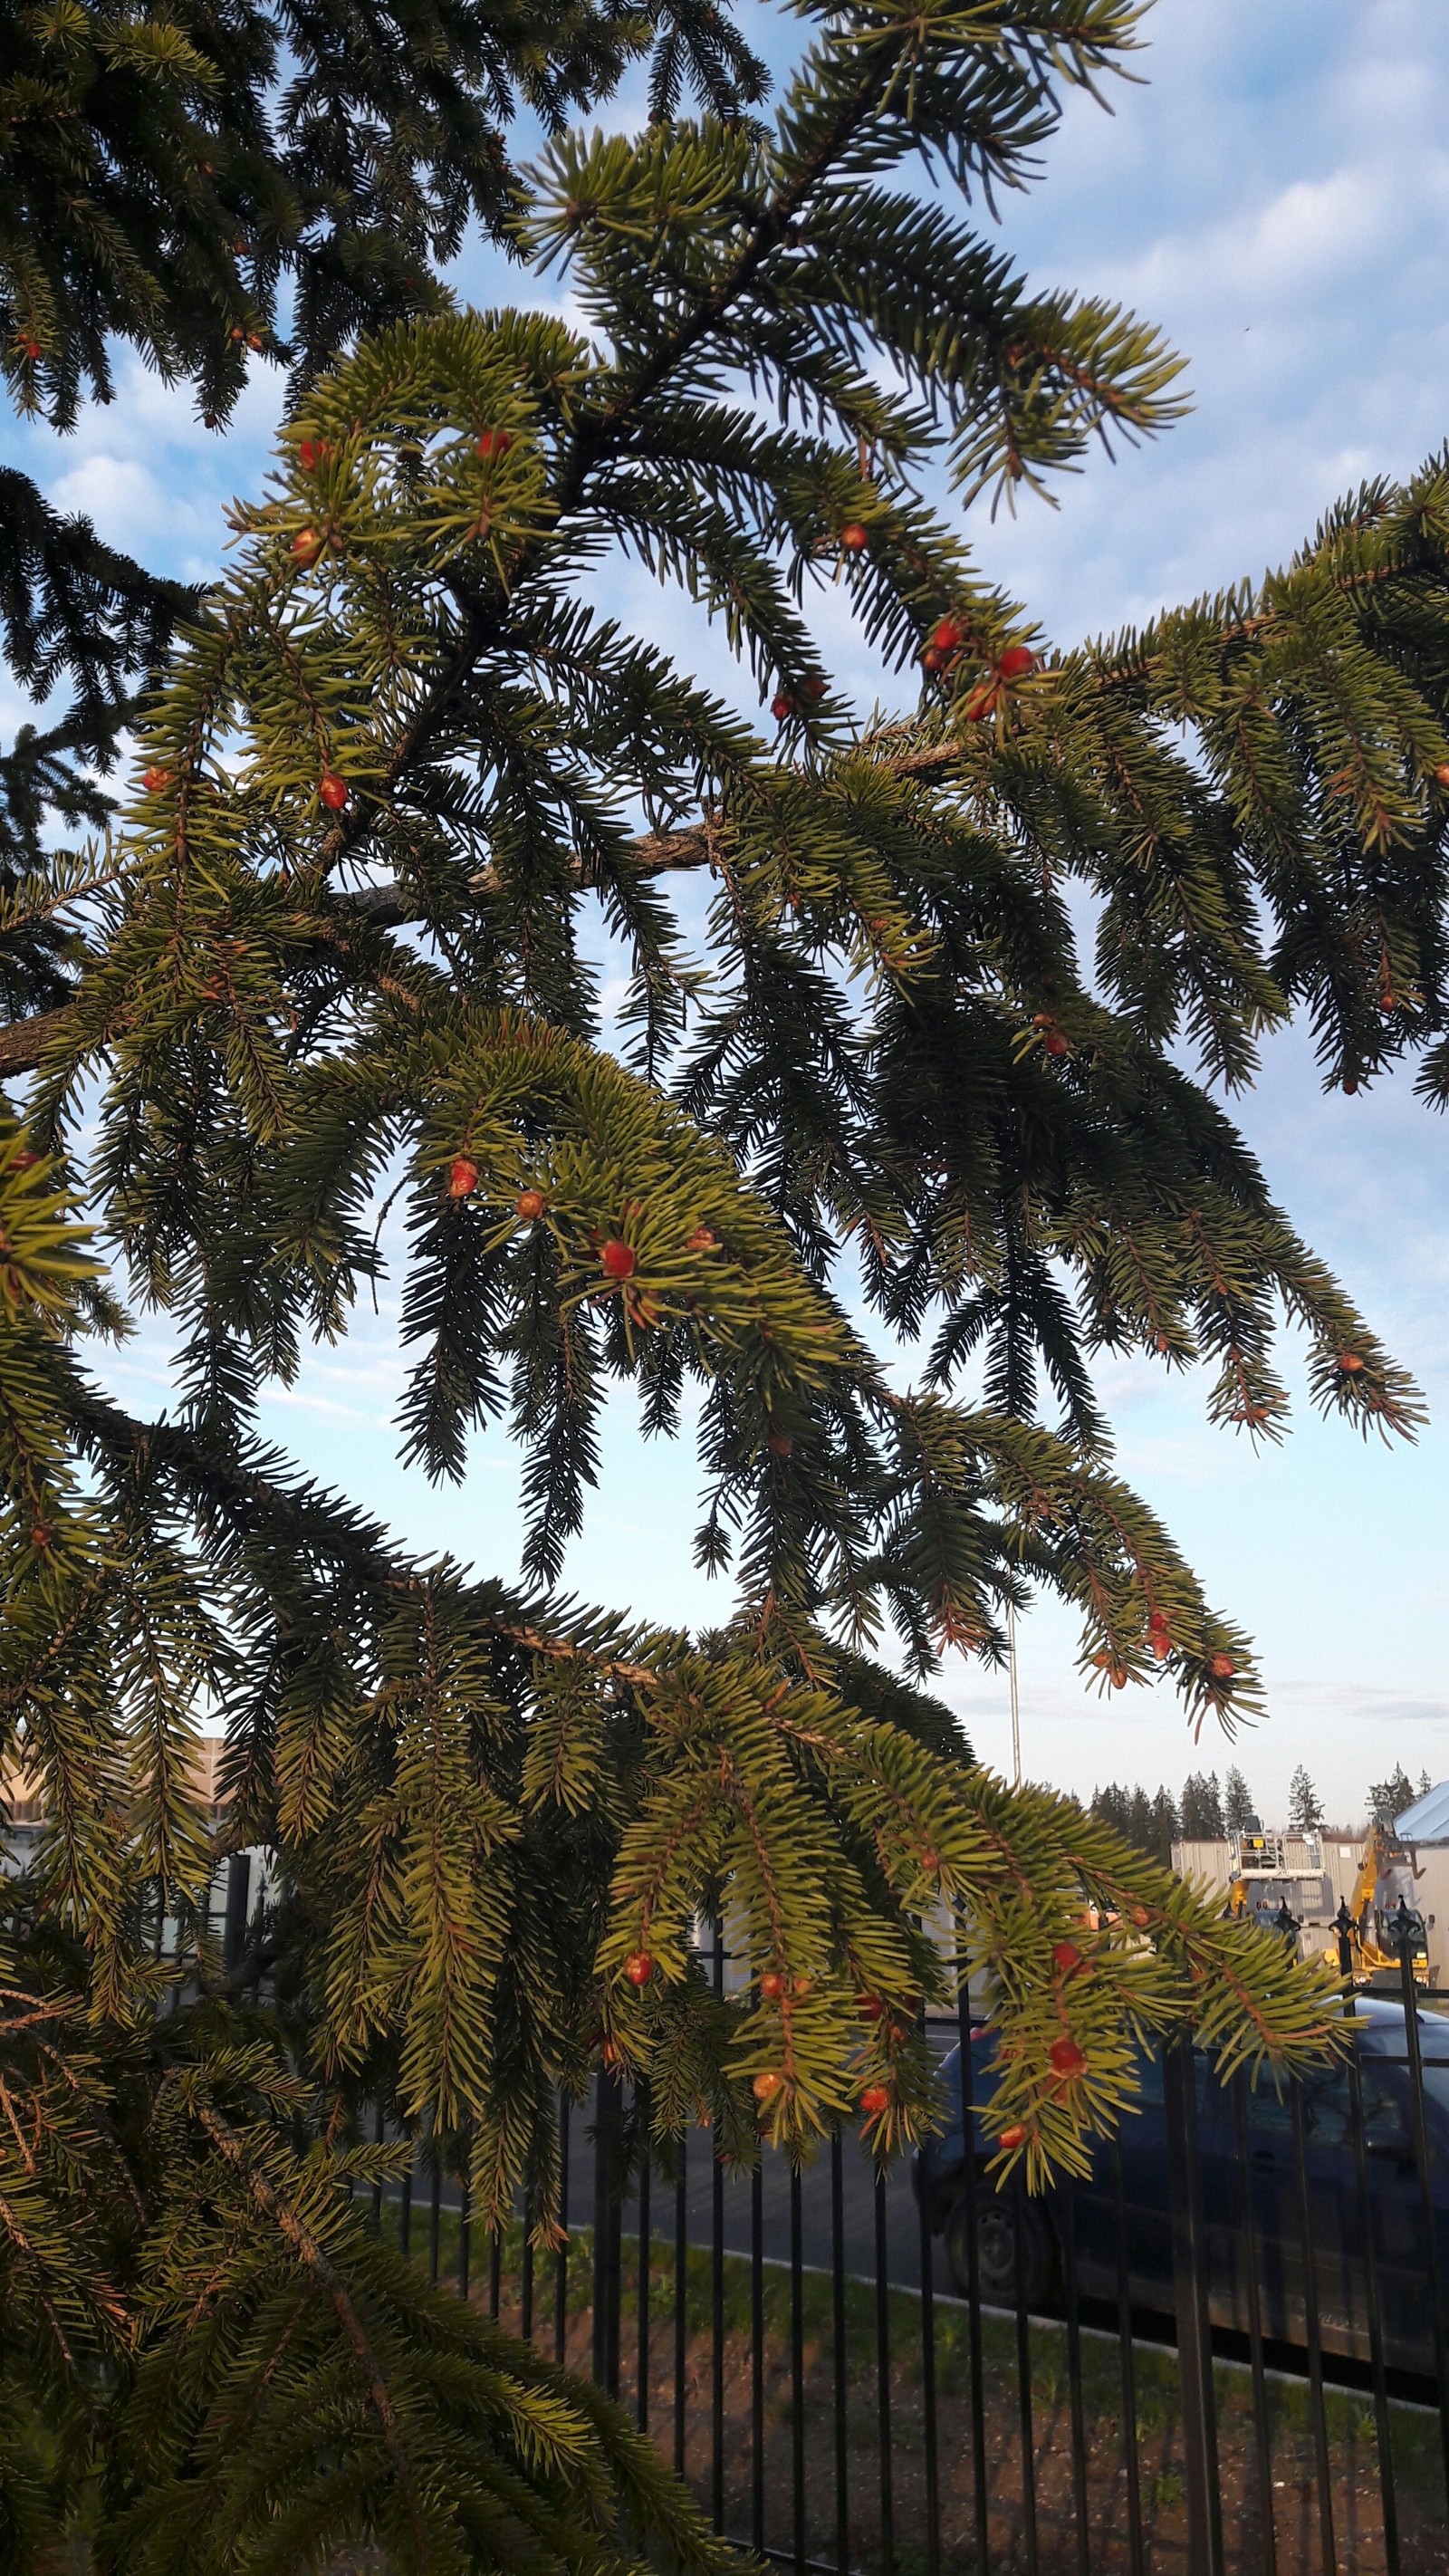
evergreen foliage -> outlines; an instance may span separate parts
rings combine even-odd
[[[1155,1859],[1165,1869],[1171,1867],[1171,1846],[1183,1831],[1179,1808],[1171,1792],[1163,1785],[1151,1797],[1140,1784],[1129,1789],[1120,1784],[1110,1783],[1094,1791],[1090,1811],[1118,1832],[1131,1847]]]
[[[1396,1765],[1392,1774],[1382,1781],[1370,1784],[1367,1796],[1370,1817],[1392,1835],[1397,1817],[1408,1809],[1422,1792],[1415,1789],[1412,1779],[1400,1763]]]
[[[1320,1831],[1325,1822],[1325,1812],[1322,1802],[1305,1765],[1299,1764],[1295,1769],[1290,1783],[1288,1821],[1290,1829],[1307,1833]]]
[[[1187,1840],[1222,1840],[1226,1831],[1222,1797],[1217,1773],[1190,1775],[1184,1784],[1180,1813],[1182,1837]]]
[[[542,2242],[558,2224],[554,2099],[607,2063],[637,2082],[661,2149],[693,2119],[744,2161],[764,2134],[803,2152],[867,2091],[882,2153],[934,2116],[919,2008],[955,1992],[952,1915],[999,2030],[999,2114],[1034,2182],[1130,2099],[1137,2038],[1190,2023],[1231,2062],[1296,2064],[1325,2044],[1324,1981],[1166,1875],[1164,1798],[1140,1830],[980,1771],[927,1686],[948,1649],[1001,1661],[1006,1607],[1049,1585],[1077,1609],[1091,1684],[1163,1683],[1196,1728],[1260,1706],[1252,1650],[1114,1467],[1091,1372],[1101,1351],[1211,1368],[1213,1419],[1277,1436],[1279,1320],[1307,1335],[1315,1400],[1361,1431],[1413,1432],[1415,1390],[1287,1219],[1208,1083],[1248,1081],[1262,1031],[1306,1010],[1331,1081],[1361,1081],[1419,1042],[1441,1090],[1447,465],[1345,503],[1283,574],[1063,656],[981,578],[928,480],[967,499],[1045,484],[1099,436],[1150,434],[1175,415],[1176,363],[1151,331],[1104,303],[1032,292],[969,206],[1024,179],[1070,88],[1098,84],[1133,43],[1126,0],[866,0],[805,15],[812,43],[772,122],[675,115],[676,37],[660,36],[658,120],[639,138],[559,131],[501,214],[522,259],[568,276],[576,315],[403,309],[325,367],[358,315],[299,328],[297,384],[268,494],[240,508],[231,570],[193,609],[139,718],[136,771],[119,824],[61,859],[30,848],[3,895],[0,1331],[0,1750],[44,1796],[50,1828],[12,1907],[4,2047],[17,2118],[0,2128],[6,2393],[18,2410],[6,2509],[35,2525],[35,2391],[66,2430],[65,2510],[104,2457],[102,2565],[232,2571],[381,2537],[395,2567],[714,2565],[711,2540],[611,2411],[420,2290],[358,2227],[346,2187],[377,2174],[364,2105],[467,2175],[484,2226],[526,2185]],[[256,1403],[380,1276],[385,1208],[401,1229],[406,1454],[451,1479],[492,1423],[521,1442],[526,1531],[519,1590],[407,1552],[261,1444]],[[731,1582],[715,1634],[660,1636],[555,1597],[620,1385],[661,1436],[698,1420],[701,1562]],[[196,1726],[227,1717],[227,1843],[266,1842],[284,1891],[242,1976],[225,1977],[203,1934],[213,1850],[193,1782]],[[714,617],[775,723],[764,729],[589,602],[599,569],[622,552]],[[915,710],[859,723],[824,663],[808,610],[836,582],[889,670],[920,679]],[[105,1393],[104,1344],[141,1307],[173,1321],[177,1408],[138,1422]],[[601,921],[631,961],[622,1051],[606,1048],[589,952]],[[691,1944],[699,1915],[726,1915],[751,1982],[717,1998]],[[419,143],[418,257],[471,206]],[[482,83],[469,15],[438,37],[470,116]],[[186,305],[149,346],[178,371],[211,365]],[[697,956],[668,897],[686,869],[712,887]],[[75,383],[96,308],[55,278]],[[1068,896],[1085,891],[1099,931],[1089,966]]]
[[[7,0],[0,7],[0,375],[20,412],[68,430],[85,398],[115,399],[114,349],[126,343],[167,381],[190,383],[206,430],[225,428],[255,357],[283,371],[291,399],[363,332],[453,303],[437,269],[458,253],[470,221],[502,236],[515,198],[505,133],[520,105],[552,126],[608,96],[628,62],[651,52],[655,107],[667,113],[686,87],[728,116],[762,95],[763,71],[731,20],[703,0],[552,0],[524,11],[445,0],[296,0],[284,11],[249,1],[169,0],[164,10],[89,0],[38,8]],[[27,727],[0,761],[0,870],[17,847],[34,855],[42,813],[94,822],[104,810],[87,772],[106,768],[189,597],[99,542],[86,519],[58,517],[25,475],[0,473],[0,613],[14,676],[39,701],[64,676],[76,693],[68,719],[40,740]]]
[[[1226,1771],[1223,1787],[1223,1806],[1225,1830],[1230,1834],[1245,1831],[1257,1814],[1254,1798],[1241,1768],[1231,1764]]]

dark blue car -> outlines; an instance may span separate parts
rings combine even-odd
[[[982,2113],[992,2093],[993,2035],[982,2029],[972,2041],[978,2264],[982,2297],[990,2304],[1014,2305],[1020,2280],[1028,2306],[1050,2305],[1062,2289],[1063,2245],[1070,2240],[1079,2296],[1116,2299],[1120,2242],[1125,2244],[1128,2294],[1134,2305],[1162,2310],[1173,2306],[1173,2269],[1161,2060],[1142,2057],[1140,2108],[1124,2117],[1121,2132],[1122,2225],[1119,2229],[1111,2143],[1093,2141],[1091,2173],[1074,2184],[1070,2238],[1057,2190],[1032,2200],[1017,2189],[998,2190],[983,2170],[996,2148],[994,2123]],[[1434,2370],[1431,2260],[1437,2260],[1445,2310],[1449,2316],[1449,2018],[1419,2013],[1433,2238],[1426,2220],[1402,2007],[1396,2002],[1364,1996],[1352,2024],[1361,2072],[1366,2177],[1376,2295],[1388,2366],[1424,2374]],[[1196,2060],[1199,2154],[1210,2263],[1210,2308],[1214,2324],[1247,2331],[1250,2242],[1265,2337],[1301,2345],[1304,2333],[1304,2245],[1290,2102],[1265,2075],[1247,2096],[1247,2165],[1242,2165],[1233,2097],[1202,2056]],[[1367,2280],[1348,2073],[1341,2066],[1304,2080],[1302,2100],[1311,2259],[1324,2347],[1367,2359]],[[956,2115],[946,2134],[931,2139],[916,2159],[915,2181],[943,2247],[952,2285],[965,2294],[968,2257],[958,2050],[953,2049],[940,2070]]]

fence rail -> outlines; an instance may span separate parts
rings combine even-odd
[[[956,2167],[949,2138],[917,2190],[907,2169],[878,2170],[855,2138],[837,2132],[803,2172],[769,2149],[736,2181],[699,2131],[677,2144],[671,2172],[638,2157],[638,2121],[614,2076],[558,2115],[566,2241],[556,2253],[534,2249],[526,2207],[497,2238],[472,2224],[465,2182],[425,2163],[372,2207],[427,2269],[623,2401],[691,2485],[719,2532],[785,2567],[829,2576],[1420,2576],[1449,2572],[1449,2428],[1445,2280],[1449,2259],[1449,2020],[1419,2012],[1407,1954],[1399,1998],[1344,2003],[1357,2035],[1342,2074],[1256,2094],[1184,2046],[1150,2067],[1142,2117],[1094,2152],[1092,2177],[1033,2202],[982,2172],[974,2103],[989,2045],[968,2019],[931,2031],[963,2094]],[[717,1937],[705,1960],[722,1982],[727,1958]]]

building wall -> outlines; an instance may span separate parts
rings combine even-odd
[[[1412,1852],[1413,1867],[1405,1866],[1397,1875],[1402,1878],[1406,1901],[1423,1915],[1427,1934],[1427,1949],[1432,1981],[1442,1990],[1449,1990],[1449,1845],[1415,1846]]]
[[[1270,1909],[1275,1911],[1285,1893],[1292,1912],[1308,1926],[1328,1922],[1336,1911],[1340,1895],[1352,1892],[1362,1846],[1318,1844],[1321,1869],[1313,1869],[1313,1848],[1297,1835],[1284,1837],[1284,1875],[1264,1885],[1271,1889]],[[1178,1840],[1170,1846],[1174,1872],[1225,1901],[1233,1880],[1232,1845],[1226,1840]]]

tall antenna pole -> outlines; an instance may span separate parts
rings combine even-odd
[[[1021,1784],[1021,1756],[1015,1612],[1014,1603],[1008,1598],[1007,1611],[1014,1784],[1018,1789]]]

